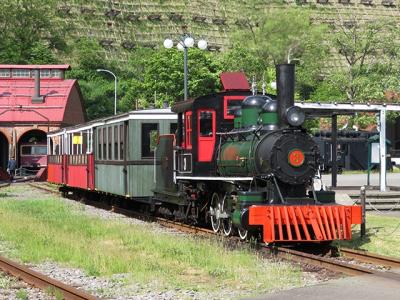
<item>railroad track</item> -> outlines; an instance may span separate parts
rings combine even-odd
[[[62,293],[64,299],[69,300],[93,300],[100,299],[82,290],[79,290],[74,287],[65,284],[40,273],[30,269],[22,265],[0,256],[0,267],[4,272],[12,275],[22,280],[31,285],[46,291],[49,288],[55,289]]]
[[[215,234],[212,230],[191,225],[159,217],[151,216],[138,212],[118,207],[118,206],[109,205],[102,203],[94,201],[85,201],[85,205],[86,204],[102,209],[108,210],[117,213],[130,217],[132,217],[143,220],[148,221],[156,222],[165,227],[172,228],[188,233],[197,234]],[[30,186],[43,190],[47,192],[59,195],[60,193],[59,191],[49,187],[39,184],[29,183]]]
[[[327,269],[337,273],[341,273],[351,276],[355,276],[369,274],[373,274],[377,276],[400,280],[400,274],[379,271],[352,263],[341,261],[333,257],[324,257],[285,247],[267,246],[262,246],[260,250],[264,253],[273,254],[280,258],[301,263],[305,263]],[[86,201],[85,203],[99,208],[122,214],[126,216],[133,217],[147,221],[156,222],[163,226],[184,232],[193,234],[216,235],[213,231],[209,229],[186,224],[158,217],[148,215],[116,206],[107,205],[103,203],[91,201]],[[343,248],[338,249],[333,248],[331,252],[337,252],[345,257],[354,259],[358,261],[376,265],[380,265],[388,267],[400,268],[400,260],[394,258],[386,257],[374,254],[368,252]],[[30,183],[31,186],[53,193],[60,193],[49,187]]]
[[[400,259],[370,253],[366,251],[363,251],[345,248],[339,248],[338,250],[339,252],[342,256],[350,258],[367,263],[375,264],[376,265],[380,265],[391,268],[400,268]]]
[[[10,183],[4,183],[0,184],[0,189],[3,188],[8,187],[6,186],[10,186]]]
[[[380,277],[400,281],[400,274],[389,271],[378,271],[372,268],[361,266],[355,263],[344,262],[334,257],[324,257],[284,247],[269,247],[267,251],[271,251],[279,257],[285,259],[287,259],[301,263],[305,263],[324,268],[338,273],[342,273],[351,276],[356,276],[369,274]],[[377,255],[366,252],[349,249],[340,249],[340,252],[346,257],[350,257],[360,262],[371,263],[375,265],[382,265],[392,267],[400,267],[400,261],[394,258]]]
[[[49,187],[50,186],[46,186],[42,184],[34,183],[30,182],[29,184],[28,182],[28,185],[41,190],[51,193],[55,194],[60,195],[60,191],[54,189]]]

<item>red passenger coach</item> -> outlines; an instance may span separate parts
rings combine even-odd
[[[48,158],[48,181],[57,184],[61,184],[72,187],[90,190],[94,190],[94,171],[93,138],[93,127],[94,123],[90,123],[54,132],[48,134],[49,153]]]

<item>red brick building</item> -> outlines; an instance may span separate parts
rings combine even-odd
[[[81,92],[77,81],[72,79],[64,79],[65,71],[69,69],[69,65],[0,65],[0,167],[5,171],[9,157],[16,157],[18,167],[23,163],[22,155],[23,145],[39,145],[37,152],[43,152],[46,141],[46,133],[67,126],[78,124],[86,121]]]

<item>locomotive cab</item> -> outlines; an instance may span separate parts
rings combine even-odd
[[[221,80],[225,90],[222,92],[200,97],[195,99],[179,102],[174,105],[172,110],[178,114],[183,116],[182,137],[177,136],[177,175],[194,177],[205,176],[216,176],[216,158],[220,132],[224,132],[231,131],[234,127],[234,116],[235,112],[242,104],[244,98],[250,95],[250,89],[244,74],[238,73],[222,73]]]

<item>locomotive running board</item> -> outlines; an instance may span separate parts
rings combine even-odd
[[[305,241],[316,242],[336,240],[350,240],[352,237],[351,224],[361,224],[361,206],[322,205],[308,206],[292,206],[249,206],[249,225],[263,226],[263,240],[265,243],[280,242],[303,242]]]

